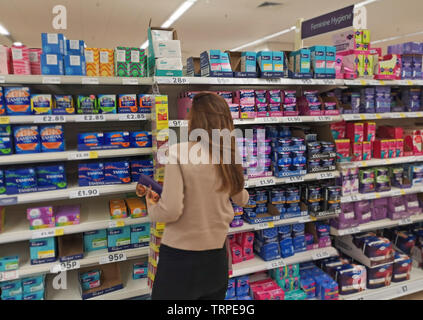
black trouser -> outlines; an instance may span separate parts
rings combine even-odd
[[[226,246],[221,249],[204,251],[189,251],[172,248],[162,244],[160,247],[159,261],[152,292],[152,300],[224,300],[226,294],[228,282],[228,262]]]

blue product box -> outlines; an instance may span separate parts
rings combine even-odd
[[[314,46],[310,48],[311,55],[312,71],[315,73],[322,74],[326,74],[326,47],[324,46]]]
[[[221,71],[224,72],[232,72],[231,66],[230,64],[229,57],[227,53],[221,52],[220,55]]]
[[[118,97],[118,113],[136,113],[138,110],[137,102],[137,98],[136,94],[119,94]]]
[[[84,252],[89,252],[98,250],[107,249],[107,234],[106,229],[101,229],[103,230],[96,230],[92,231],[84,232]]]
[[[241,55],[241,72],[252,72],[256,73],[257,71],[257,56],[256,52],[242,52]]]
[[[30,240],[30,254],[31,264],[33,265],[52,262],[56,261],[56,241],[55,237],[46,238],[33,240]]]
[[[139,279],[146,278],[148,274],[148,262],[139,262],[141,263],[137,263],[133,264],[133,277],[132,277],[134,280]]]
[[[124,227],[118,228],[112,228],[107,230],[108,238],[108,247],[109,251],[113,251],[129,249],[130,248],[131,240],[131,233],[129,225]]]
[[[39,127],[39,131],[41,143],[41,152],[61,152],[65,151],[65,147],[64,130],[62,125],[43,125]]]
[[[336,47],[331,46],[327,46],[326,49],[326,74],[328,74],[335,75],[336,73],[336,68],[335,70],[336,62]]]
[[[1,299],[4,300],[13,300],[13,298],[16,298],[16,300],[21,300],[22,292],[22,281],[20,280],[15,280],[11,281],[3,282],[0,287],[1,287]]]
[[[223,53],[219,50],[208,50],[210,51],[205,51],[200,54],[200,61],[201,77],[233,77],[233,73],[231,69],[229,71],[230,65],[226,59],[227,54]],[[224,61],[221,60],[223,56]],[[223,69],[222,67],[223,64]]]
[[[257,61],[261,72],[273,72],[273,56],[272,51],[260,51],[257,55]]]
[[[305,240],[305,236],[296,236],[298,237],[294,237],[293,240],[292,240],[295,253],[306,251]]]
[[[104,133],[104,148],[107,149],[111,149],[128,148],[130,145],[130,135],[128,131],[116,131],[112,132],[108,132]]]
[[[36,173],[34,168],[25,168],[23,169],[13,169],[5,170],[6,194],[10,195],[31,192],[37,192],[37,182]]]
[[[148,176],[153,177],[154,173],[154,171],[153,160],[134,160],[130,162],[131,172],[131,178],[133,182],[138,182],[141,173]]]
[[[31,112],[34,114],[38,115],[47,114],[51,114],[52,112],[52,96],[49,94],[31,94],[30,100],[31,102]]]
[[[268,261],[278,259],[282,258],[281,257],[280,252],[279,243],[275,242],[265,244],[260,241],[255,241],[254,245],[254,249],[259,255],[263,260]]]
[[[235,282],[235,278],[230,278],[228,282],[228,286],[225,299],[226,300],[234,298],[236,295],[236,291],[235,286],[236,286]]]
[[[74,114],[75,112],[75,108],[73,98],[71,95],[54,95],[53,100],[53,104],[52,113],[54,114],[61,115]]]
[[[10,137],[12,133],[11,126],[12,125],[0,125],[0,137]]]
[[[64,59],[65,75],[72,75],[85,76],[86,74],[86,65],[85,58],[84,56],[74,55],[67,55],[63,57],[65,58]]]
[[[90,163],[82,163],[78,164],[78,176],[79,186],[86,186],[105,185],[105,178],[104,167],[103,163],[92,162]]]
[[[19,257],[17,256],[7,256],[5,257],[0,257],[0,272],[5,272],[9,271],[16,270],[19,268]]]
[[[93,270],[91,271],[80,274],[80,280],[83,292],[93,288],[101,286],[100,285],[101,270]]]
[[[22,283],[23,293],[26,294],[31,294],[40,291],[44,291],[45,275],[40,275],[42,276],[38,276],[30,277],[22,279]]]
[[[47,54],[43,53],[42,55],[41,53],[41,71],[42,75],[64,75],[64,70],[63,57],[62,55],[54,54]]]
[[[96,150],[103,149],[104,145],[104,134],[101,132],[96,132],[94,133],[79,133],[78,136],[78,150],[81,151],[92,150]]]
[[[42,33],[41,35],[42,49],[43,54],[57,54],[62,55],[66,54],[65,47],[64,35],[60,33],[56,34],[50,33]]]
[[[133,148],[151,148],[152,146],[152,137],[151,132],[145,131],[136,131],[130,133],[130,146]]]
[[[84,47],[85,45],[84,40],[72,40],[66,39],[66,54],[69,55],[75,55],[84,56]]]
[[[283,72],[285,71],[285,67],[284,52],[280,51],[274,51],[273,50],[272,55],[273,72]]]
[[[12,154],[12,141],[10,136],[2,136],[4,137],[0,137],[0,156],[3,155],[8,155]]]
[[[242,276],[235,278],[236,292],[236,296],[240,297],[243,296],[248,295],[249,291],[249,277],[248,275],[246,276]]]
[[[16,279],[18,280],[14,280],[8,281],[0,282],[0,288],[3,292],[5,291],[12,290],[16,290],[22,287],[22,280],[20,279]]]
[[[105,184],[123,184],[130,183],[131,179],[129,163],[128,161],[117,161],[113,162],[105,162],[104,165],[104,172]]]
[[[293,242],[292,238],[289,237],[282,240],[279,244],[282,258],[286,258],[294,255],[295,251],[294,250]]]
[[[138,97],[139,105],[138,103],[139,113],[146,114],[150,114],[151,112],[152,107],[154,99],[154,96],[150,94],[139,94]]]
[[[64,165],[58,165],[40,166],[36,167],[37,181],[38,191],[45,191],[50,190],[63,189],[67,188],[67,184],[66,173]]]
[[[100,112],[104,114],[108,113],[115,114],[117,113],[116,96],[117,95],[102,94],[97,96],[98,101],[98,105]]]
[[[29,301],[30,300],[44,300],[45,291],[43,290],[41,291],[39,291],[31,293],[24,293],[23,296],[23,300]]]
[[[0,170],[0,194],[4,194],[6,193],[6,189],[5,180],[4,171],[2,170]]]
[[[142,242],[148,241],[150,236],[150,223],[145,223],[143,224],[139,224],[133,225],[130,227],[131,233],[131,244],[138,244]]]
[[[29,87],[4,87],[4,100],[6,107],[6,111],[7,115],[28,115],[32,114],[31,107],[31,102],[30,95],[31,97],[31,92]]]

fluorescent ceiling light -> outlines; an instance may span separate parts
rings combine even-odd
[[[185,0],[172,14],[161,26],[161,28],[168,28],[175,22],[188,10],[199,0]],[[143,49],[147,48],[148,44],[148,40],[142,44],[140,48]]]
[[[14,42],[13,45],[18,46],[22,46],[23,45],[22,42]]]
[[[10,35],[9,31],[4,27],[5,26],[0,25],[0,34],[8,36],[6,35]]]
[[[423,34],[423,31],[419,31],[419,32],[409,34],[398,36],[388,38],[380,40],[372,41],[372,44],[375,44],[385,42],[392,41],[407,37],[411,37],[421,35]]]
[[[354,5],[356,7],[360,7],[365,6],[372,3],[379,1],[382,1],[380,0],[368,0],[364,1]]]
[[[237,51],[242,49],[248,47],[259,44],[266,41],[271,39],[282,35],[290,32],[296,29],[295,25],[290,28],[281,31],[264,37],[249,43],[243,45],[236,48],[229,50],[232,51]]]

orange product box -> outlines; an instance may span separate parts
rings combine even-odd
[[[112,219],[119,219],[126,218],[127,216],[127,210],[125,201],[121,199],[113,199],[109,201],[110,215]]]
[[[114,74],[114,49],[106,49],[103,48],[99,49],[99,72],[100,76],[113,76]]]
[[[89,76],[98,76],[100,75],[99,70],[99,49],[97,48],[86,48],[85,50],[86,70],[86,75]]]
[[[133,218],[138,218],[147,216],[147,211],[145,203],[140,199],[138,198],[129,198],[125,200],[128,208],[128,211],[132,219]]]

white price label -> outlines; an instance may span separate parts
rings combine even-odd
[[[288,177],[287,180],[290,184],[291,183],[304,182],[304,176],[291,176],[293,177]]]
[[[55,235],[55,230],[53,229],[51,230],[42,230],[36,231],[32,233],[32,239],[38,239],[43,238],[54,237]]]
[[[335,178],[335,176],[333,172],[321,172],[323,173],[319,173],[317,174],[317,178],[318,180],[325,179],[331,179]]]
[[[267,84],[277,84],[281,83],[281,79],[279,78],[266,78],[265,81]]]
[[[248,188],[249,186],[248,181],[244,181],[244,188]]]
[[[139,83],[137,78],[122,78],[122,84],[125,85],[138,85]]]
[[[319,116],[317,119],[317,121],[324,122],[329,121],[333,121],[333,117],[331,116]]]
[[[366,118],[369,120],[377,119],[376,118],[376,114],[367,114]]]
[[[356,195],[352,195],[350,196],[351,202],[355,202],[359,201],[359,197]]]
[[[222,84],[222,85],[226,84],[230,84],[231,83],[231,79],[229,78],[218,78],[216,79],[218,84]],[[188,84],[188,82],[184,83],[181,84]]]
[[[83,77],[82,80],[82,84],[93,85],[98,85],[99,83],[99,79],[96,77]]]
[[[189,84],[189,82],[187,78],[183,77],[172,77],[171,82],[173,84],[180,84],[178,85],[185,84]],[[217,79],[220,80],[220,78]]]
[[[269,270],[278,268],[282,267],[286,265],[284,261],[285,260],[280,259],[280,260],[271,261],[267,263],[267,269]]]
[[[325,85],[333,85],[335,84],[335,80],[331,79],[324,79],[323,82]]]
[[[267,177],[269,178],[265,178],[259,179],[256,183],[256,185],[259,187],[264,186],[268,186],[275,185],[276,181],[275,183],[275,178],[273,177]]]
[[[397,118],[401,118],[402,117],[400,113],[391,113],[390,116],[390,118],[397,119]]]
[[[398,288],[398,294],[402,295],[407,293],[409,290],[407,285],[404,285]]]
[[[340,235],[344,235],[355,234],[362,232],[361,231],[359,227],[352,227],[354,228],[349,228],[345,230],[339,231]]]
[[[5,76],[0,76],[0,83],[5,83]]]
[[[97,159],[98,157],[98,153],[95,151],[86,151],[82,152],[72,152],[68,154],[68,160],[76,160],[93,159]]]
[[[312,254],[312,258],[313,260],[317,260],[324,259],[330,257],[330,254],[326,251],[320,251]]]
[[[3,281],[9,281],[19,279],[19,271],[17,270],[12,271],[0,272],[0,282]]]
[[[410,113],[406,113],[406,116],[409,118],[415,118],[419,117],[418,113],[414,112],[408,112]]]
[[[305,85],[311,85],[313,82],[313,80],[311,79],[301,79],[301,83]]]
[[[291,123],[295,123],[302,122],[302,118],[299,116],[295,116],[297,117],[288,117],[284,118],[285,121],[283,122]]]
[[[111,220],[113,221],[109,221],[109,228],[113,228],[124,227],[125,225],[125,221],[123,220]]]
[[[35,116],[34,119],[34,123],[65,123],[66,121],[66,119],[64,115],[46,115],[42,116]]]
[[[118,252],[116,253],[111,253],[105,256],[100,257],[99,264],[105,264],[112,263],[116,262],[123,261],[127,260],[126,255],[126,254],[122,252]]]
[[[69,197],[70,199],[79,198],[92,197],[99,196],[100,194],[100,190],[97,188],[92,188],[88,189],[81,189],[73,191],[70,192]]]
[[[399,220],[399,223],[397,223],[401,226],[402,225],[407,225],[412,224],[412,220],[409,216],[408,218],[406,218]]]
[[[81,268],[80,267],[80,263],[78,260],[74,260],[72,261],[62,262],[53,266],[51,269],[51,273],[55,273],[73,270]]]
[[[188,121],[186,120],[170,120],[169,123],[169,127],[187,127],[188,125]]]
[[[402,195],[401,190],[396,190],[392,191],[392,196],[398,196]]]
[[[90,114],[86,115],[78,115],[76,119],[77,122],[102,122],[106,121],[106,118],[104,114]]]
[[[61,82],[61,78],[59,77],[42,77],[42,83],[45,84],[60,84]]]
[[[257,230],[262,230],[272,228],[274,227],[274,222],[263,222],[265,223],[261,223],[254,225],[254,229]]]
[[[144,114],[136,113],[132,113],[130,114],[120,114],[119,117],[119,121],[139,121],[146,120],[146,115]]]
[[[305,217],[301,217],[298,219],[298,223],[305,223],[313,221],[309,216],[303,216]]]
[[[267,117],[265,118],[256,118],[256,120],[260,121],[258,122],[267,123],[275,123],[279,122],[278,118],[276,117]]]

